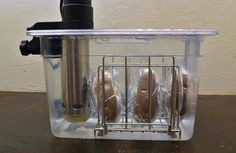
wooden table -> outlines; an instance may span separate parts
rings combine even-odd
[[[0,153],[61,153],[84,153],[88,152],[105,153],[141,153],[148,152],[153,153],[157,152],[162,153],[236,153],[236,96],[200,96],[197,111],[195,134],[191,140],[186,142],[167,142],[135,141],[113,141],[66,139],[62,139],[56,138],[51,135],[49,121],[49,117],[46,99],[46,95],[38,93],[14,93],[0,92]]]

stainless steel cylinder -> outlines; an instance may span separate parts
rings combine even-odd
[[[86,38],[81,38],[75,37],[69,36],[71,37],[65,37],[62,42],[62,72],[61,70],[62,74],[61,73],[62,79],[62,96],[64,104],[64,112],[67,117],[80,117],[80,120],[87,120],[89,116],[89,101],[87,98],[87,82],[89,75],[89,52],[88,39]]]

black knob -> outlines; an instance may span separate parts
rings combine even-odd
[[[39,39],[34,37],[30,42],[26,40],[22,41],[19,48],[20,48],[21,53],[23,56],[27,56],[31,54],[36,54],[36,55],[40,54],[40,46]]]
[[[21,54],[24,56],[28,56],[30,54],[28,48],[27,50],[29,43],[29,41],[25,40],[23,41],[21,41],[20,48]]]

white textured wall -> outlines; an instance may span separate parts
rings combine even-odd
[[[236,7],[236,0],[148,0],[93,0],[93,4],[95,11],[95,24],[96,28],[208,28],[219,29],[220,36],[208,38],[205,42],[203,54],[201,80],[200,90],[201,94],[236,94]],[[0,0],[0,30],[0,91],[45,91],[42,61],[40,57],[31,56],[27,57],[22,57],[18,49],[19,42],[23,39],[26,39],[25,34],[25,28],[30,25],[38,21],[49,21],[60,20],[59,9],[59,0]]]

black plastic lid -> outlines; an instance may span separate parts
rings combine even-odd
[[[27,31],[34,30],[52,30],[69,29],[93,29],[93,22],[77,21],[71,21],[67,22],[39,22],[35,24],[31,27],[27,28]]]

